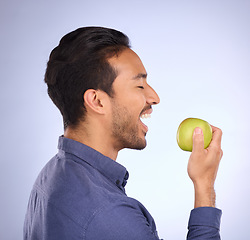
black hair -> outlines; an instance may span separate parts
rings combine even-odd
[[[121,32],[116,30],[102,27],[83,27],[69,33],[62,38],[58,46],[52,50],[48,62],[44,80],[48,87],[48,94],[63,116],[64,128],[68,126],[76,126],[82,118],[83,121],[86,112],[83,95],[87,89],[92,89],[105,91],[109,96],[113,96],[112,84],[117,76],[116,72],[108,62],[108,59],[118,54],[126,48],[130,48],[129,40],[127,36]]]

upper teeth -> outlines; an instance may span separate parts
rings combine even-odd
[[[152,116],[149,114],[142,114],[141,117],[142,119],[146,118],[150,118]]]

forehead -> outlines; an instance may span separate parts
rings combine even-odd
[[[119,76],[124,75],[122,76],[132,77],[139,74],[146,74],[146,71],[141,60],[137,54],[132,50],[128,48],[124,50],[117,56],[119,57],[115,56],[109,59],[108,61],[115,70],[117,71],[118,75]]]

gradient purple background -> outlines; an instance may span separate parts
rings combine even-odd
[[[58,136],[63,133],[61,116],[48,97],[43,79],[45,69],[49,54],[63,35],[81,26],[95,25],[115,28],[124,32],[130,37],[133,49],[139,54],[149,74],[148,80],[161,97],[161,104],[155,107],[151,119],[147,120],[149,128],[148,146],[144,151],[122,150],[117,161],[126,166],[130,173],[130,179],[127,186],[127,194],[141,201],[152,214],[157,224],[160,237],[171,240],[185,239],[187,223],[190,211],[193,207],[193,186],[186,173],[186,169],[189,153],[181,151],[176,144],[176,133],[179,123],[186,117],[199,117],[222,129],[224,133],[222,143],[224,154],[219,170],[216,184],[217,206],[223,210],[221,229],[222,239],[233,240],[237,239],[244,240],[250,239],[249,227],[250,211],[249,207],[250,197],[250,163],[249,158],[250,106],[250,1],[236,0],[232,1],[228,0],[152,1],[47,1],[33,1],[1,0],[0,5],[0,19],[1,39],[0,50],[1,82],[0,95],[1,125],[0,192],[0,239],[9,240],[22,239],[22,226],[30,191],[37,175],[43,166],[56,152]]]

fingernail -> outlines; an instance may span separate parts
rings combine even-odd
[[[198,134],[202,134],[202,129],[200,128],[195,128],[195,129],[194,133],[198,135]]]

